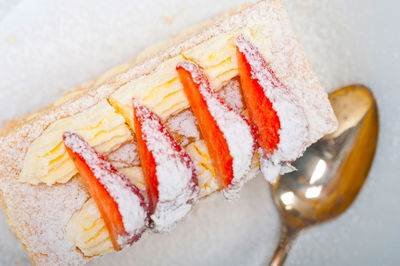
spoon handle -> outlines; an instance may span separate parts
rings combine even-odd
[[[283,265],[292,246],[299,232],[299,230],[293,229],[286,226],[282,226],[280,238],[278,245],[272,258],[270,262],[270,266],[279,266]]]

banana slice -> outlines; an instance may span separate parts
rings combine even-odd
[[[124,118],[115,112],[114,108],[105,100],[96,105],[76,115],[67,118],[61,119],[54,123],[47,129],[31,145],[25,158],[23,169],[19,177],[19,181],[33,184],[44,183],[51,185],[55,183],[65,183],[78,172],[77,171],[72,161],[69,157],[62,142],[62,135],[66,130],[76,132],[89,142],[89,144],[95,147],[97,151],[104,154],[109,153],[115,150],[122,144],[132,139],[131,133],[125,122]]]

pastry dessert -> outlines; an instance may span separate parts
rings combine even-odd
[[[287,16],[280,2],[276,0],[265,0],[241,8],[181,34],[173,39],[146,50],[133,61],[117,67],[99,78],[73,90],[52,105],[7,124],[0,132],[0,201],[10,224],[34,263],[38,265],[83,264],[95,257],[134,244],[144,232],[162,232],[170,229],[191,210],[198,200],[220,190],[228,199],[238,196],[241,186],[261,170],[266,179],[273,183],[277,175],[293,170],[289,163],[300,157],[308,146],[323,136],[335,130],[337,122],[325,92],[321,87],[290,27]]]

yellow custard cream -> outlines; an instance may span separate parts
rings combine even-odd
[[[44,183],[51,185],[55,183],[64,183],[70,180],[77,172],[73,162],[68,155],[64,146],[62,136],[65,131],[73,131],[77,133],[86,140],[100,153],[106,154],[116,149],[122,144],[132,139],[131,133],[125,122],[124,118],[119,114],[115,112],[114,108],[105,100],[96,105],[76,115],[59,120],[46,129],[41,136],[36,139],[31,145],[26,156],[23,169],[19,177],[20,181],[33,184]]]
[[[105,254],[113,249],[113,247],[108,230],[104,222],[93,198],[90,198],[79,211],[74,214],[70,220],[66,228],[66,233],[67,239],[71,241],[82,251],[84,255],[88,257]]]
[[[219,189],[216,178],[215,173],[210,156],[209,156],[207,147],[204,140],[200,140],[189,144],[186,148],[186,150],[190,156],[195,165],[198,178],[198,183],[200,191],[199,192],[199,196],[202,197],[206,196]]]

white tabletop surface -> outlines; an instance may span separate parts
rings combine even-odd
[[[361,82],[370,86],[377,97],[380,113],[381,130],[376,158],[369,177],[357,200],[343,216],[326,224],[306,230],[299,238],[289,256],[287,265],[400,265],[400,174],[400,105],[398,101],[400,94],[400,27],[399,2],[395,0],[313,0],[284,0],[295,30],[323,85],[330,91],[347,84]],[[133,0],[72,0],[68,1],[58,0],[0,0],[0,120],[7,120],[52,102],[70,87],[93,78],[115,65],[128,60],[148,45],[166,38],[189,26],[205,20],[229,8],[237,6],[243,0],[155,0],[149,1]],[[268,186],[260,176],[244,187],[239,200],[227,202],[219,195],[203,201],[169,234],[147,234],[133,247],[94,261],[96,265],[261,265],[269,259],[274,249],[279,233],[279,219],[272,203]],[[0,265],[30,265],[29,261],[18,241],[13,238],[1,212],[0,217]]]

